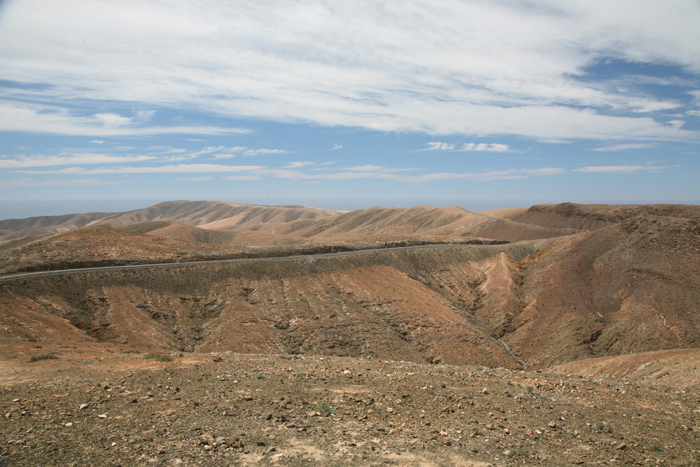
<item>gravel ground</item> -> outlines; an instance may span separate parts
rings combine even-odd
[[[432,365],[347,358],[284,355],[196,354],[148,354],[140,353],[69,356],[31,362],[25,357],[4,361],[0,383],[0,466],[91,465],[346,465],[502,466],[513,465],[700,465],[700,394],[696,391],[679,391],[634,384],[610,377],[593,380],[579,376],[462,366]]]

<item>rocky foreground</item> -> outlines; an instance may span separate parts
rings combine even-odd
[[[597,379],[553,373],[526,372],[466,366],[433,365],[348,358],[291,355],[193,354],[160,354],[114,349],[79,355],[68,347],[52,355],[46,347],[32,350],[33,363],[27,352],[4,357],[0,365],[0,466],[79,465],[425,465],[499,466],[520,465],[700,465],[700,394],[697,389],[684,391],[635,384],[610,377]]]

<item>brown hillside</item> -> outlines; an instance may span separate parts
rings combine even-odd
[[[700,225],[698,218],[685,219],[676,217],[639,216],[597,231],[572,237],[534,255],[523,263],[526,268],[524,284],[519,291],[524,310],[512,321],[513,330],[505,339],[517,355],[535,365],[546,366],[583,358],[667,349],[700,346],[700,315],[697,311],[700,304]]]
[[[519,261],[533,250],[534,244],[518,245],[467,247],[358,253],[337,257],[261,261],[146,270],[85,273],[20,280],[0,284],[1,337],[28,336],[41,339],[69,332],[63,328],[47,326],[34,317],[48,314],[68,320],[70,332],[83,331],[86,338],[133,345],[152,345],[189,351],[223,349],[252,353],[300,353],[348,356],[358,355],[426,362],[467,363],[517,368],[521,365],[464,304],[469,300],[470,284],[462,283],[463,292],[450,288],[450,294],[443,294],[440,285],[448,288],[447,277],[466,269],[469,280],[479,281],[479,271],[490,269],[490,257],[504,250]]]
[[[535,205],[523,212],[509,212],[507,217],[512,221],[557,229],[594,230],[608,226],[641,215],[648,215],[685,218],[700,216],[700,206],[682,205],[581,205],[570,203],[563,203],[555,205]]]
[[[109,224],[115,226],[157,221],[168,221],[210,229],[225,229],[237,227],[252,229],[261,224],[283,225],[294,221],[313,220],[340,215],[338,212],[302,206],[259,206],[217,201],[177,201],[162,203],[143,209],[119,213],[97,213],[36,217],[19,220],[15,219],[0,221],[0,244],[33,236],[67,231],[89,226]]]
[[[192,242],[137,233],[105,226],[94,226],[62,233],[33,238],[7,244],[0,247],[0,274],[34,271],[64,269],[112,265],[179,262],[228,257],[241,253],[233,248],[216,245],[199,244]]]
[[[376,208],[340,215],[285,234],[265,232],[272,224],[258,224],[263,231],[211,231],[160,220],[126,227],[137,232],[105,227],[94,227],[12,243],[0,248],[2,271],[73,267],[88,265],[186,261],[213,258],[337,251],[352,244],[355,249],[381,245],[389,239],[446,239],[432,235],[469,229],[497,234],[577,232],[569,235],[497,246],[461,246],[373,252],[304,260],[272,260],[234,265],[107,273],[96,283],[89,274],[4,283],[1,295],[6,313],[46,313],[69,319],[73,326],[102,341],[142,344],[150,340],[168,348],[211,351],[228,347],[243,352],[293,352],[340,355],[371,355],[402,360],[466,362],[477,364],[543,368],[583,359],[668,349],[700,347],[700,217],[690,217],[697,209],[692,206],[581,207],[560,205],[532,212],[552,211],[551,226],[568,217],[599,216],[611,224],[598,230],[578,232],[571,228],[544,227],[452,208]],[[15,336],[27,328],[5,321]],[[218,238],[234,242],[223,246],[211,240]]]

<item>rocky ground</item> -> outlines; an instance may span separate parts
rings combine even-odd
[[[0,462],[1,466],[80,465],[423,465],[501,466],[518,465],[700,465],[700,388],[675,389],[639,385],[610,376],[594,379],[575,375],[320,356],[169,353],[101,344],[27,342],[0,347]]]

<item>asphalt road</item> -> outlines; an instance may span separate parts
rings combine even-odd
[[[191,262],[175,263],[163,263],[96,267],[47,271],[17,274],[0,277],[0,282],[7,282],[11,281],[45,276],[91,272],[143,269],[152,268],[179,267],[210,264],[231,263],[238,263],[256,261],[289,260],[337,256],[377,252],[418,249],[441,248],[476,247],[493,245],[453,244],[447,245],[441,244],[439,245],[427,245],[400,247],[370,249],[328,253],[272,257],[248,258],[221,260],[208,260]]]

